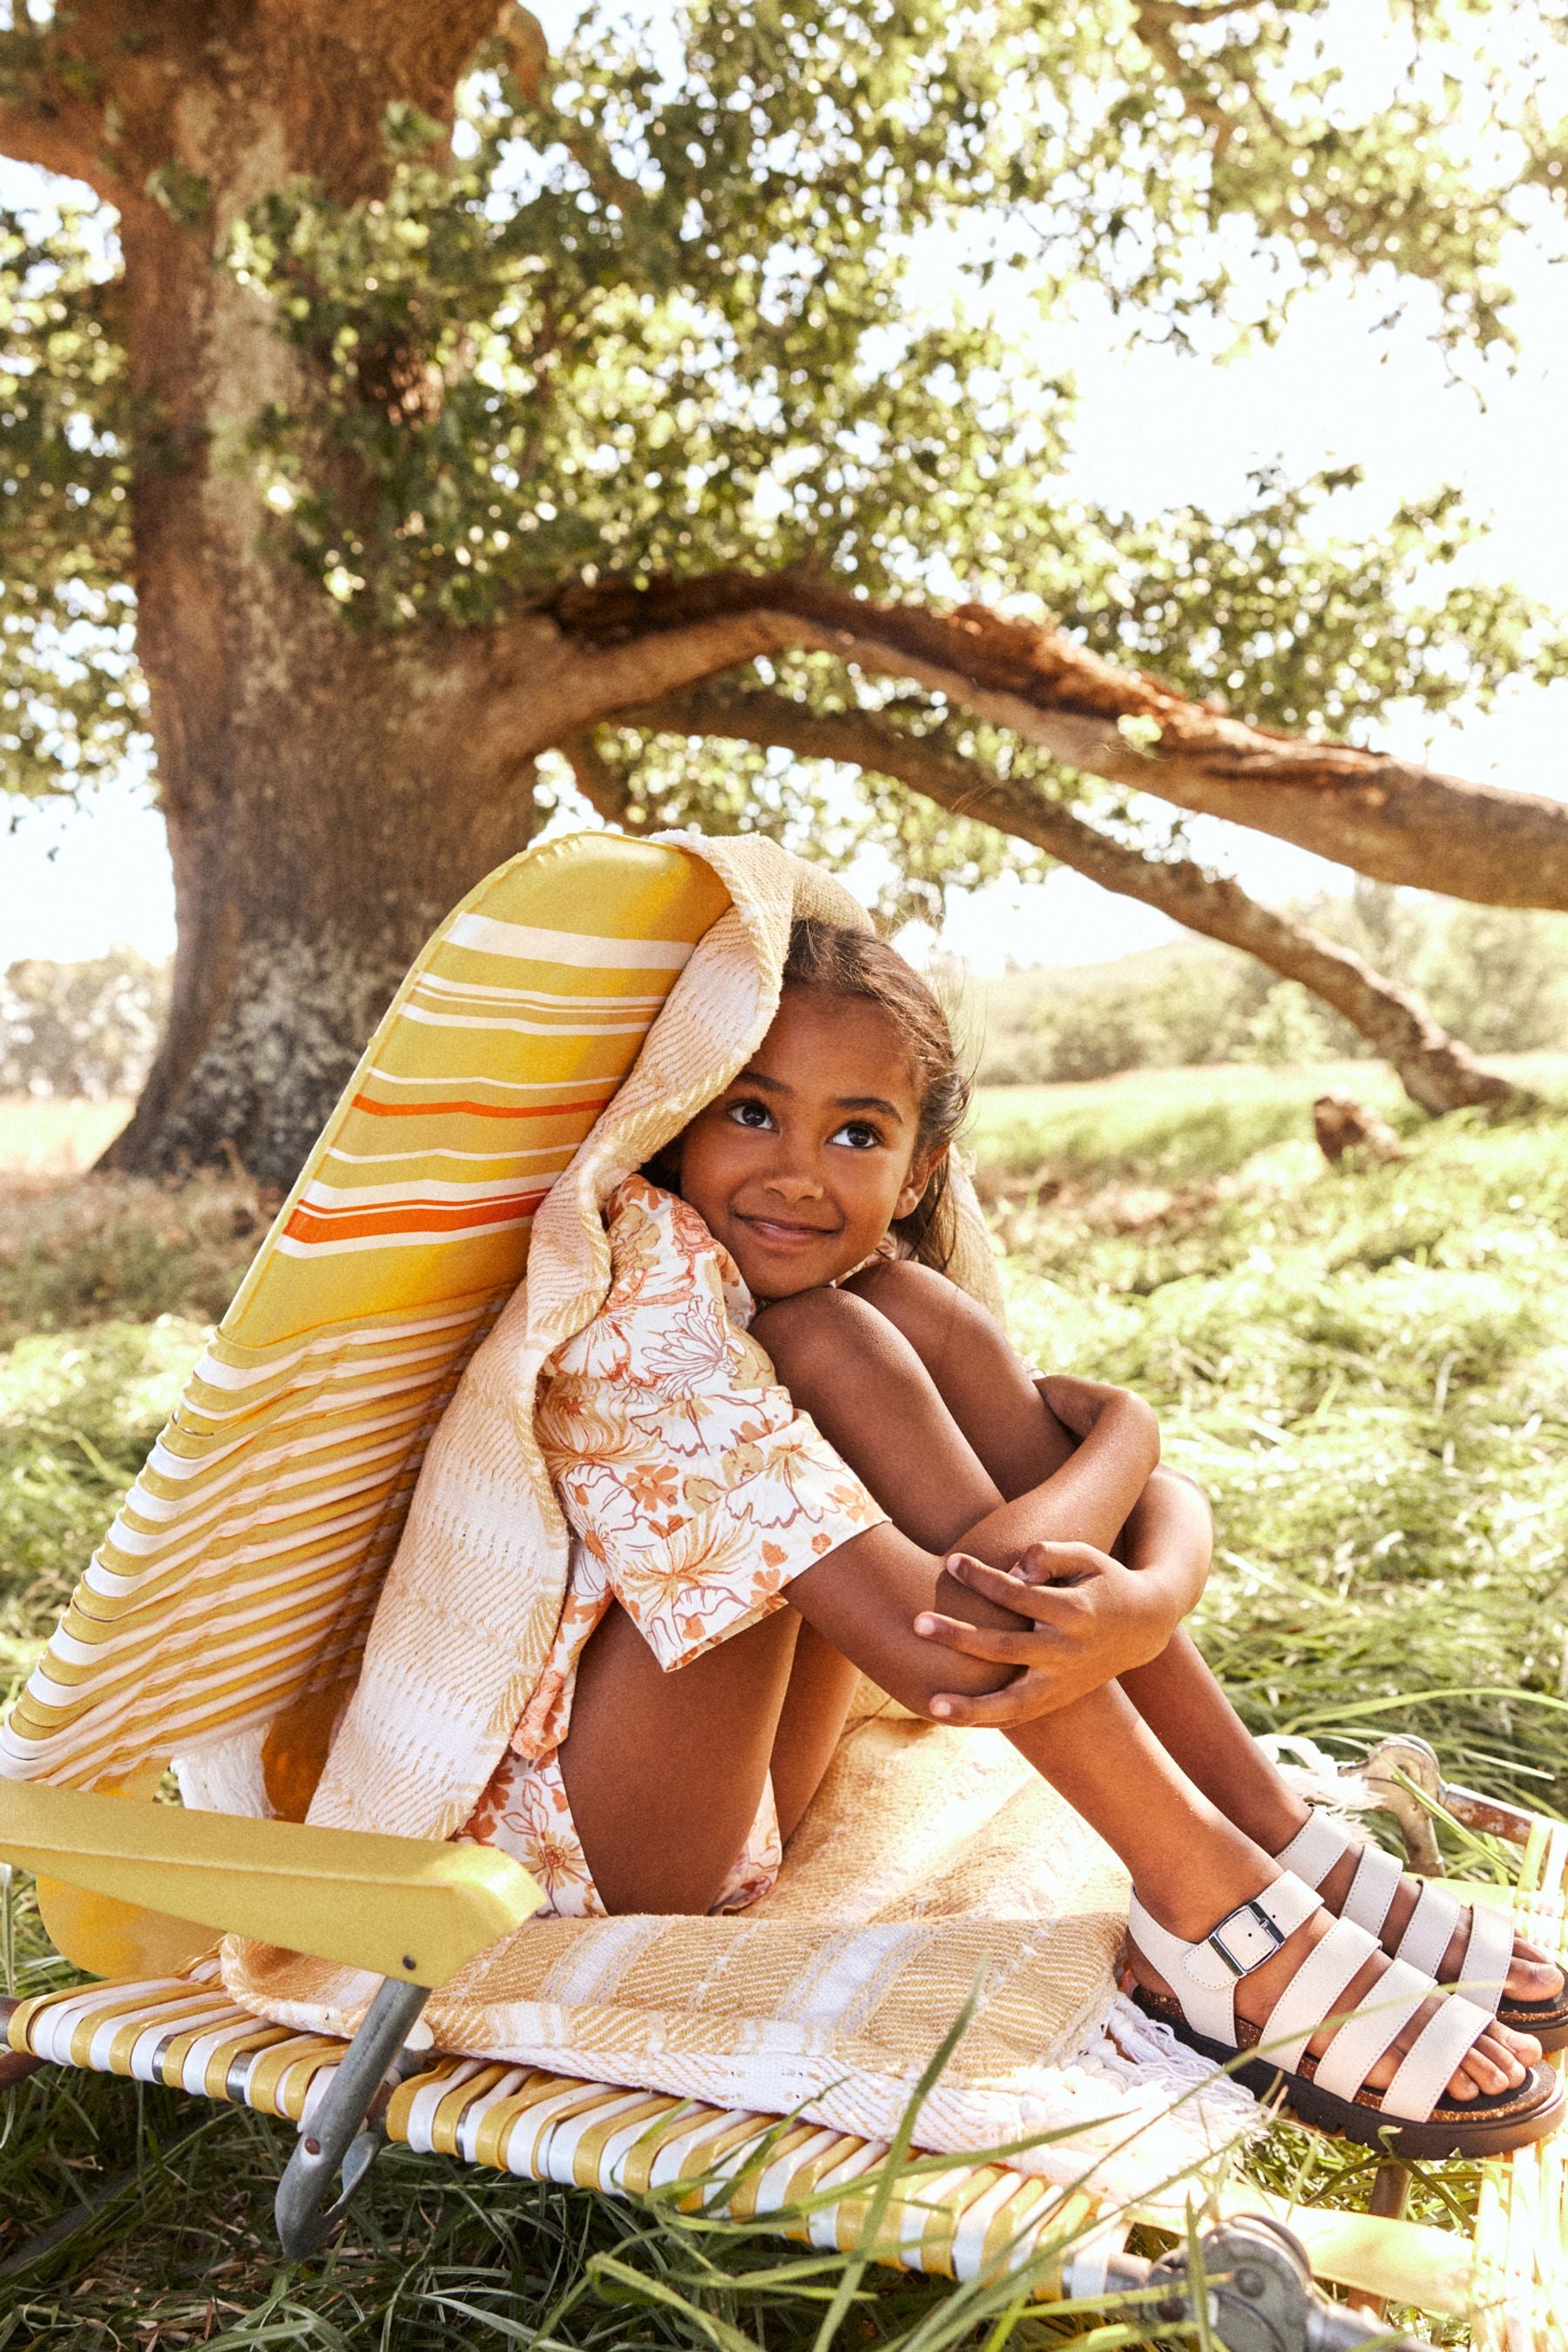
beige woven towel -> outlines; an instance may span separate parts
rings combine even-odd
[[[636,1066],[537,1213],[526,1276],[465,1375],[431,1446],[378,1607],[363,1673],[310,1811],[313,1822],[422,1836],[448,1836],[465,1822],[496,1765],[543,1666],[566,1590],[568,1536],[534,1438],[531,1402],[541,1364],[597,1313],[608,1288],[611,1265],[600,1205],[619,1181],[678,1134],[751,1057],[775,1014],[791,922],[798,913],[868,928],[866,911],[839,884],[758,835],[712,841],[674,836],[713,865],[734,904],[703,936],[650,1031]],[[994,1259],[971,1191],[960,1179],[958,1280],[995,1305]]]

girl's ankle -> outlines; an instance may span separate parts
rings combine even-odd
[[[1188,1873],[1180,1880],[1162,1874],[1135,1887],[1140,1901],[1155,1920],[1170,1933],[1188,1942],[1202,1942],[1220,1922],[1257,1895],[1279,1874],[1268,1855],[1258,1853],[1253,1864],[1244,1861],[1216,1874],[1209,1869]]]
[[[1312,1818],[1311,1808],[1306,1801],[1287,1793],[1278,1804],[1270,1807],[1266,1819],[1260,1813],[1257,1826],[1248,1832],[1269,1856],[1276,1857],[1288,1847]]]

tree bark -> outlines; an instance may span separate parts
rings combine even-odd
[[[411,960],[437,921],[483,874],[527,844],[535,826],[531,763],[496,772],[476,769],[456,741],[440,756],[418,740],[407,674],[355,676],[338,648],[330,671],[292,666],[296,687],[225,730],[223,791],[198,812],[168,810],[179,920],[171,1021],[132,1120],[106,1157],[109,1164],[134,1172],[163,1173],[236,1160],[267,1185],[288,1185]]]
[[[1482,1067],[1465,1046],[1445,1032],[1414,994],[1384,976],[1355,952],[1256,903],[1236,884],[1185,858],[1154,859],[1113,839],[1052,801],[1033,783],[1006,778],[928,738],[914,736],[868,712],[819,713],[774,693],[710,689],[681,695],[626,716],[630,723],[659,731],[731,738],[877,771],[924,795],[952,814],[980,821],[1038,846],[1111,890],[1155,907],[1183,925],[1248,953],[1282,976],[1299,982],[1348,1020],[1394,1067],[1411,1099],[1428,1113],[1504,1105],[1517,1097],[1508,1081]]]

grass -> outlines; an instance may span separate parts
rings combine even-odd
[[[1317,1095],[1345,1090],[1408,1133],[1419,1129],[1423,1119],[1384,1064],[1346,1060],[1307,1067],[1277,1067],[1250,1064],[1139,1070],[1121,1076],[1069,1084],[988,1087],[979,1091],[970,1141],[993,1185],[1058,1183],[1088,1175],[1097,1183],[1119,1175],[1168,1184],[1229,1176],[1262,1149],[1310,1135],[1310,1107]],[[1568,1055],[1540,1053],[1489,1058],[1489,1065],[1548,1101],[1568,1108]]]
[[[0,1097],[0,1181],[32,1176],[55,1177],[89,1169],[123,1127],[132,1105],[121,1097],[97,1102],[68,1097]]]
[[[1310,1140],[1310,1098],[1346,1073],[1253,1069],[1152,1072],[1095,1086],[989,1092],[976,1114],[983,1181],[1005,1244],[1016,1335],[1044,1363],[1129,1382],[1157,1403],[1171,1458],[1194,1471],[1215,1498],[1222,1550],[1200,1629],[1220,1674],[1257,1727],[1304,1731],[1349,1756],[1393,1720],[1425,1728],[1460,1777],[1568,1812],[1568,1116],[1546,1108],[1504,1124],[1401,1119],[1408,1157],[1394,1165],[1329,1171]],[[120,2083],[48,2072],[18,2088],[0,2158],[0,2263],[90,2196],[104,2199],[87,2225],[0,2284],[0,2351],[159,2352],[167,2346],[319,2345],[341,2352],[664,2346],[787,2352],[813,2342],[844,2265],[654,2211],[392,2152],[376,2169],[342,2247],[323,2264],[290,2271],[271,2251],[269,2202],[289,2139],[279,2125]],[[32,1107],[6,1121],[12,1174],[0,1180],[0,1683],[25,1672],[254,1245],[264,1212],[242,1185],[77,1184],[83,1125],[24,1135]],[[853,2346],[1044,2345],[1052,2329],[1040,2316],[1002,2324],[982,2299],[873,2270],[853,2289],[835,2341]],[[1281,2130],[1261,2161],[1279,2185],[1314,2167],[1314,2195],[1354,2204],[1367,2187],[1367,2158]],[[1458,2165],[1436,2168],[1416,2192],[1424,2219],[1464,2213],[1475,2183]],[[35,1990],[51,1971],[28,1903],[18,1901],[22,1984]],[[1531,1069],[1542,1095],[1568,1094],[1568,1063]],[[1396,1110],[1365,1064],[1347,1082]]]
[[[1563,1116],[1545,1112],[1497,1128],[1457,1118],[1408,1136],[1405,1161],[1336,1174],[1300,1134],[1174,1188],[1152,1181],[1173,1154],[1151,1112],[1157,1159],[1104,1183],[1072,1173],[997,1206],[1008,1248],[1015,1336],[1043,1361],[1134,1386],[1160,1410],[1169,1458],[1195,1474],[1214,1499],[1222,1553],[1198,1625],[1215,1668],[1255,1727],[1308,1731],[1348,1749],[1397,1701],[1400,1719],[1433,1737],[1459,1775],[1568,1811],[1568,1657],[1562,1604],[1568,1567],[1568,1157]],[[1134,1112],[1113,1098],[1113,1118],[1124,1134]]]

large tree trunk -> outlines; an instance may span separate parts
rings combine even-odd
[[[285,670],[268,692],[230,679],[219,773],[203,792],[167,797],[179,938],[170,1022],[133,1118],[107,1156],[112,1166],[159,1174],[235,1158],[263,1183],[287,1185],[413,956],[439,919],[485,872],[527,843],[534,824],[531,769],[478,772],[459,737],[442,748],[425,745],[403,670],[334,631],[329,667],[311,664],[309,624],[294,633]]]
[[[311,579],[263,550],[266,511],[237,447],[262,403],[297,393],[302,365],[258,300],[215,259],[236,216],[297,172],[310,172],[348,198],[373,189],[384,168],[379,122],[394,97],[439,113],[466,58],[495,19],[495,0],[431,0],[419,11],[366,16],[349,0],[334,10],[156,12],[136,45],[120,39],[121,11],[103,0],[81,0],[64,30],[108,101],[84,169],[120,206],[130,390],[147,425],[136,452],[133,509],[139,635],[174,871],[179,935],[172,1018],[143,1097],[110,1156],[118,1167],[156,1173],[237,1157],[264,1182],[287,1183],[407,963],[434,923],[487,869],[527,841],[533,823],[531,761],[462,724],[453,707],[465,663],[450,642],[350,631]],[[195,199],[170,205],[148,192],[161,166],[173,166]]]

